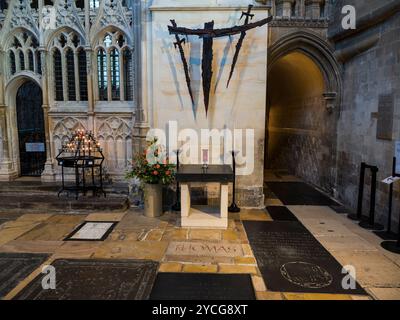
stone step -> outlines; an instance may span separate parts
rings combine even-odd
[[[77,213],[100,212],[121,212],[127,210],[130,205],[128,197],[124,195],[112,194],[108,194],[107,197],[93,197],[90,193],[87,197],[81,195],[77,201],[73,195],[68,196],[63,195],[58,198],[57,195],[20,193],[18,194],[4,193],[0,193],[0,212],[21,213]]]
[[[46,183],[35,181],[14,181],[12,182],[0,182],[0,195],[9,194],[24,193],[32,195],[39,194],[57,195],[57,194],[61,187],[61,183]],[[105,184],[104,189],[107,194],[114,194],[129,195],[129,188],[127,183],[114,183],[112,184]],[[67,183],[68,186],[72,183]]]

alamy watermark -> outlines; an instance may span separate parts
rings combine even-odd
[[[352,30],[356,29],[356,10],[354,6],[350,5],[347,5],[343,7],[341,13],[346,16],[344,16],[341,23],[344,30]]]
[[[179,129],[177,121],[169,121],[166,130],[160,129],[151,129],[147,135],[147,141],[152,141],[156,138],[156,145],[162,151],[154,155],[154,152],[147,152],[147,161],[151,164],[162,163],[167,156],[173,164],[176,162],[176,151],[179,150],[181,164],[201,164],[205,162],[216,165],[223,164],[232,164],[232,151],[235,151],[235,158],[237,166],[236,175],[250,175],[254,172],[255,156],[255,129],[201,129],[197,130],[189,128]]]
[[[55,290],[56,288],[56,270],[54,266],[50,265],[45,265],[42,269],[42,274],[45,274],[45,276],[43,276],[41,284],[42,284],[42,288],[45,290]]]

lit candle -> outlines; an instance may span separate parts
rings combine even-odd
[[[204,149],[202,150],[203,160],[203,164],[208,164],[208,149]]]

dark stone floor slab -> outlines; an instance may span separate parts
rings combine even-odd
[[[91,259],[75,260],[61,259],[56,261],[52,264],[56,270],[56,290],[43,290],[41,284],[43,275],[39,275],[24,289],[14,298],[20,300],[143,300],[148,298],[155,279],[158,267],[158,263],[152,261],[130,260],[97,260]]]
[[[337,213],[340,214],[349,214],[350,212],[350,210],[344,206],[340,205],[330,205],[332,206],[328,206]]]
[[[394,232],[389,233],[386,231],[374,231],[374,235],[375,234],[383,240],[387,241],[388,240],[398,240],[399,237],[398,234],[392,233]]]
[[[314,188],[307,184],[302,182],[267,182],[267,185],[277,197],[281,200],[284,205],[310,205],[323,206],[340,205]]]
[[[296,217],[287,207],[283,206],[267,206],[266,209],[271,217],[274,221],[299,221]]]
[[[15,287],[24,279],[36,269],[45,261],[47,260],[49,256],[45,254],[12,253],[0,253],[0,298],[4,297],[8,293]]]
[[[342,267],[335,259],[313,236],[300,222],[278,221],[269,222],[247,221],[243,221],[244,226],[251,246],[256,258],[267,288],[272,291],[282,292],[292,292],[346,294],[366,294],[364,290],[357,284],[356,290],[345,290],[342,286],[342,282],[344,275],[342,273]]]
[[[205,274],[183,273],[159,273],[153,288],[150,299],[155,300],[255,300],[255,295],[250,275],[246,274]]]

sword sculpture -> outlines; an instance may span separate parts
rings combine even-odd
[[[180,39],[179,35],[175,34],[176,43],[175,41],[174,43],[174,47],[177,48],[178,47],[183,65],[187,85],[191,99],[193,106],[194,104],[194,100],[192,91],[191,86],[191,81],[190,77],[188,64],[185,55],[182,44],[186,43],[185,39]],[[177,27],[175,20],[170,20],[173,26]]]
[[[246,32],[249,30],[266,25],[273,19],[272,16],[253,23],[249,23],[249,20],[255,16],[251,14],[252,5],[249,5],[247,12],[243,12],[241,17],[246,16],[244,25],[240,26],[235,26],[230,28],[214,29],[214,21],[205,23],[204,29],[190,29],[177,26],[174,20],[171,20],[173,26],[168,26],[169,33],[176,36],[176,44],[179,48],[184,65],[186,80],[193,103],[192,92],[190,82],[190,77],[189,70],[187,66],[187,61],[184,54],[181,40],[179,39],[179,35],[190,35],[197,36],[203,40],[202,67],[202,79],[206,114],[208,113],[210,92],[212,78],[213,72],[212,68],[213,56],[213,39],[215,38],[229,36],[239,34],[241,35],[238,43],[232,65],[228,82],[228,86],[234,71],[242,45],[246,36]]]
[[[239,55],[242,46],[246,36],[246,32],[245,31],[241,32],[240,37],[236,46],[236,48],[232,63],[228,81],[227,82],[227,89],[229,86],[230,82],[233,75],[234,71]],[[242,17],[241,15],[240,21],[245,15],[245,20],[244,25],[248,25],[249,21],[253,19],[254,15],[255,14],[251,14],[251,11],[253,7],[253,5],[249,5],[248,7],[248,11],[246,12],[242,12]]]

